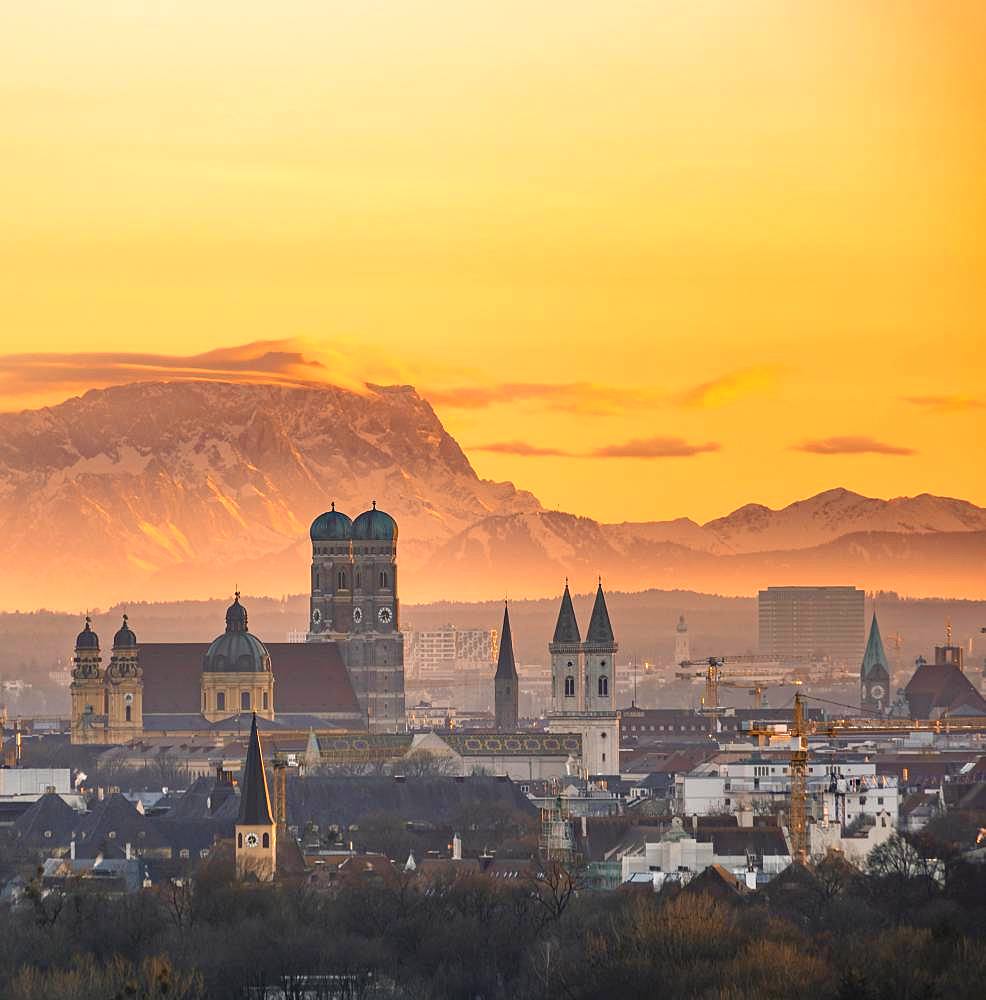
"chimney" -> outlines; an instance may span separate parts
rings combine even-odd
[[[456,861],[462,861],[462,844],[460,836],[457,832],[453,834],[452,845],[452,859]]]

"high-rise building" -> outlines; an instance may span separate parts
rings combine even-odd
[[[864,592],[856,588],[835,586],[813,587],[771,587],[758,593],[759,648],[761,653],[782,659],[828,660],[835,663],[858,664],[862,655],[865,639],[865,625]]]
[[[498,633],[496,629],[462,628],[449,624],[437,629],[418,630],[414,629],[405,632],[405,656],[407,677],[423,681],[438,679],[449,681],[475,672],[487,678],[491,666],[498,661]]]

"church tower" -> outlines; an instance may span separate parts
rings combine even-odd
[[[330,510],[318,516],[311,525],[310,534],[313,551],[311,574],[310,620],[308,637],[309,641],[326,637],[330,634],[344,634],[349,632],[352,620],[353,588],[352,521],[346,514],[336,511],[334,501]]]
[[[519,705],[518,677],[516,669],[508,609],[505,601],[504,613],[497,668],[494,680],[495,724],[498,732],[516,732],[518,727]]]
[[[352,521],[334,507],[314,520],[310,532],[313,548],[311,613],[308,641],[331,641],[337,644],[368,728],[377,732],[398,732],[405,726],[404,663],[404,638],[399,629],[397,546],[398,530],[395,519],[373,505]]]
[[[676,628],[674,658],[674,664],[677,666],[690,660],[690,647],[688,629],[684,615],[680,614]]]
[[[862,711],[871,714],[884,714],[890,705],[890,671],[876,617],[875,611],[871,623],[869,635],[860,670],[860,706]]]
[[[583,711],[613,711],[615,707],[615,655],[618,649],[612,628],[600,579],[585,641],[582,646],[585,672]]]
[[[143,688],[142,671],[139,664],[139,653],[136,636],[128,625],[128,616],[124,613],[122,626],[114,637],[110,662],[105,675],[107,710],[107,743],[125,743],[142,735],[142,696]]]
[[[551,664],[551,713],[578,710],[581,689],[582,667],[582,657],[581,636],[567,581],[565,587],[552,640],[549,644]]]
[[[91,629],[91,618],[87,615],[85,619],[84,628],[77,636],[74,653],[71,688],[72,718],[71,743],[76,744],[101,744],[106,742],[107,695],[105,690],[98,635]]]
[[[236,875],[239,880],[252,879],[263,882],[273,880],[276,872],[276,846],[277,828],[272,815],[269,791],[257,723],[257,717],[254,713],[244,768],[240,800],[240,809],[235,829],[235,847]]]
[[[580,635],[567,582],[553,638],[549,645],[552,664],[552,711],[547,721],[551,734],[579,734],[582,743],[581,756],[582,765],[588,775],[613,775],[619,773],[619,715],[615,708],[615,655],[618,650],[600,580],[584,643],[579,641]]]

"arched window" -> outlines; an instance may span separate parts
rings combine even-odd
[[[315,589],[318,590],[320,589],[320,574],[316,571],[315,578]]]
[[[344,571],[340,571],[338,575],[338,585],[339,589],[346,589],[346,575]]]
[[[219,711],[224,711],[226,707],[226,699],[225,692],[218,692],[216,696],[216,709]]]
[[[264,690],[262,700],[263,709],[268,711],[269,707],[269,699],[268,692]]]
[[[266,849],[270,847],[270,834],[265,832],[262,836],[262,846]]]
[[[241,710],[249,710],[251,706],[251,697],[249,691],[242,691],[241,694]]]
[[[243,837],[242,833],[237,833],[237,847],[242,849],[243,845]]]
[[[104,692],[104,705],[103,710],[104,714],[108,714],[108,692]]]
[[[380,582],[379,584],[381,588],[387,588],[389,584],[388,583],[388,575],[386,571],[380,571]]]
[[[567,675],[565,679],[565,697],[575,697],[575,680],[573,675]]]
[[[358,590],[361,586],[361,574],[357,571],[355,585]]]
[[[132,710],[130,705],[125,706],[125,721],[129,723],[132,721]]]
[[[598,693],[600,697],[608,697],[608,678],[604,675],[600,675],[598,682]]]

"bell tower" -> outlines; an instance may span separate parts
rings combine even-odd
[[[143,684],[136,636],[128,625],[128,616],[124,613],[122,626],[114,637],[110,663],[106,671],[105,684],[107,699],[107,731],[108,743],[125,743],[142,735],[142,700]]]
[[[867,643],[860,669],[860,706],[863,711],[873,715],[885,714],[890,704],[890,671],[875,612],[874,611]]]
[[[615,655],[618,649],[611,624],[600,579],[583,648],[585,672],[584,696],[582,710],[587,712],[600,711],[611,712],[615,710]]]
[[[106,742],[107,704],[107,695],[105,690],[98,635],[92,630],[90,617],[87,613],[83,629],[77,636],[74,653],[71,688],[72,717],[71,730],[71,743],[76,744],[101,744]]]
[[[578,711],[580,704],[582,669],[581,635],[574,610],[567,579],[552,640],[548,645],[551,662],[551,713]]]
[[[516,732],[518,727],[519,705],[519,681],[516,669],[508,609],[505,601],[504,613],[497,668],[494,680],[495,725],[498,732]]]
[[[244,768],[238,819],[235,828],[235,854],[237,879],[242,880],[273,881],[276,871],[276,847],[277,827],[271,811],[269,790],[256,718],[254,713]]]
[[[336,510],[334,500],[330,510],[318,516],[311,525],[310,534],[312,545],[311,591],[308,641],[317,641],[349,632],[352,624],[353,582],[352,521],[347,515]]]

